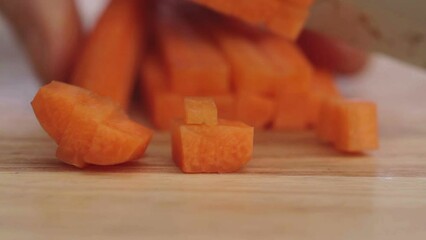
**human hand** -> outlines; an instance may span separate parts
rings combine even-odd
[[[35,70],[42,80],[49,81],[54,79],[59,80],[65,80],[69,74],[76,56],[81,45],[82,35],[82,26],[74,0],[0,0],[0,10],[11,23],[26,50]],[[299,44],[308,56],[315,64],[323,66],[337,72],[346,74],[358,72],[362,69],[366,62],[368,57],[366,53],[360,50],[355,49],[344,43],[309,30],[305,30],[301,35],[299,39]]]

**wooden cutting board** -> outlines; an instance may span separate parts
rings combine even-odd
[[[37,84],[20,52],[15,47],[0,48],[0,239],[202,239],[206,238],[235,239],[426,239],[426,73],[380,56],[373,57],[371,65],[364,73],[342,83],[342,89],[349,95],[369,98],[380,103],[381,149],[370,154],[344,156],[319,143],[311,132],[294,133],[256,132],[254,158],[244,170],[234,174],[184,175],[173,165],[170,156],[170,142],[168,134],[157,133],[145,157],[137,162],[115,167],[95,167],[79,170],[61,163],[55,159],[55,145],[40,128],[33,115],[29,103],[37,89]]]

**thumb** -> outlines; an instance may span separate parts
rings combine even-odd
[[[71,68],[82,37],[82,28],[75,4],[73,0],[57,0],[53,1],[47,0],[12,0],[0,0],[0,10],[10,22],[23,46],[25,47],[35,70],[42,80],[47,81],[56,80],[65,81]]]

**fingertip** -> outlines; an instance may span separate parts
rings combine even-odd
[[[365,51],[355,48],[339,40],[332,38],[311,30],[304,30],[298,39],[298,43],[308,57],[315,65],[327,68],[338,73],[347,74],[353,74],[362,70],[367,64],[369,56]]]

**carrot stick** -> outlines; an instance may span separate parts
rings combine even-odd
[[[162,49],[167,70],[169,74],[170,87],[173,92],[180,94],[195,96],[224,94],[230,92],[229,66],[221,52],[212,42],[195,31],[190,24],[177,14],[174,6],[164,4],[160,6],[158,24],[158,39]]]
[[[159,56],[153,56],[153,54],[148,54],[143,61],[141,71],[141,92],[145,100],[146,105],[149,110],[151,120],[155,127],[162,130],[166,130],[170,129],[172,121],[178,118],[182,118],[184,112],[183,97],[180,95],[171,91],[170,90],[167,83],[167,76],[164,65]]]
[[[117,102],[124,107],[128,107],[133,88],[136,66],[143,42],[142,38],[144,25],[143,12],[145,4],[145,0],[112,0],[101,17],[94,29],[89,35],[81,56],[79,58],[70,83],[90,90],[103,96],[109,97]]]
[[[336,98],[340,97],[340,94],[333,77],[330,71],[323,69],[316,68],[313,75],[312,88],[311,93],[309,97],[309,125],[315,127],[319,120],[320,109],[323,102],[327,98]]]

